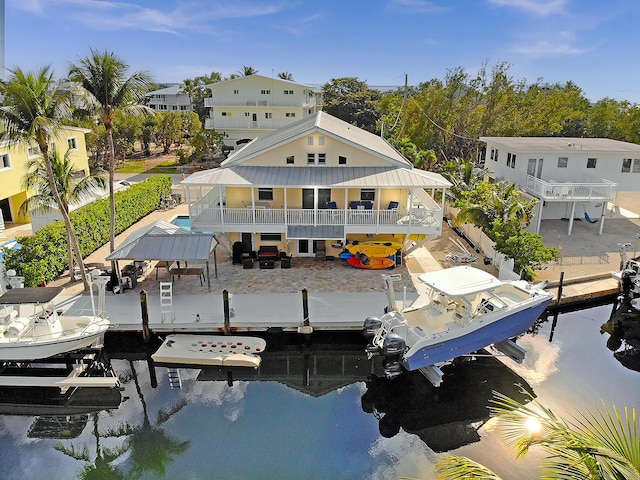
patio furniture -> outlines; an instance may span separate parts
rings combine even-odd
[[[262,269],[274,269],[275,267],[275,261],[273,260],[260,260],[259,263],[259,268]]]
[[[259,261],[268,260],[272,260],[274,261],[279,259],[279,254],[278,247],[273,245],[264,245],[259,248],[257,255]]]
[[[243,270],[244,269],[252,269],[253,267],[253,259],[249,257],[242,259]]]
[[[281,268],[283,269],[287,269],[291,268],[291,263],[292,259],[291,256],[284,256],[286,257],[281,257]]]
[[[177,276],[179,278],[184,275],[185,276],[198,276],[200,281],[201,286],[203,285],[204,275],[204,267],[174,267],[170,269],[170,273],[172,282],[174,281],[174,277]]]

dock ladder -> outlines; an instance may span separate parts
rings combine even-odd
[[[179,370],[178,368],[167,368],[169,383],[171,389],[181,389],[182,387],[182,383],[180,375]]]
[[[160,282],[160,292],[161,318],[163,324],[167,318],[172,324],[175,319],[175,312],[173,311],[172,300],[172,282]]]

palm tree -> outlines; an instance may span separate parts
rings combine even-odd
[[[115,209],[114,186],[115,154],[113,138],[113,124],[116,113],[121,112],[137,116],[153,114],[153,110],[141,104],[151,82],[151,78],[147,73],[138,71],[127,78],[128,65],[112,52],[101,52],[91,49],[90,56],[83,58],[77,65],[72,64],[69,69],[69,80],[78,83],[80,87],[79,94],[89,110],[96,114],[105,128],[108,142],[109,156],[108,170],[109,174],[110,224],[110,253],[115,249]]]
[[[240,76],[248,76],[257,74],[259,72],[250,66],[242,66],[242,67],[238,72]]]
[[[524,457],[531,447],[540,446],[547,454],[542,463],[542,478],[617,480],[640,478],[640,437],[635,409],[625,408],[623,414],[614,405],[611,409],[605,405],[594,412],[590,411],[573,422],[568,422],[556,416],[551,410],[544,407],[532,396],[531,403],[524,405],[494,391],[494,406],[491,410],[505,430],[505,437],[516,449],[516,458]],[[465,457],[449,456],[438,462],[439,478],[451,480],[473,478],[495,480],[501,478],[485,467]]]
[[[294,81],[293,76],[290,72],[284,71],[277,74],[278,78],[289,81]]]
[[[36,191],[35,195],[28,197],[22,204],[19,211],[23,216],[30,212],[43,213],[49,212],[55,204],[48,179],[47,163],[51,164],[58,193],[63,208],[67,215],[69,214],[69,205],[91,198],[91,194],[97,189],[106,187],[106,183],[102,176],[102,172],[94,172],[87,176],[83,170],[76,169],[71,160],[72,151],[68,150],[62,159],[57,152],[49,151],[49,162],[45,161],[44,157],[36,157],[28,161],[26,165],[26,172],[22,180],[26,191]],[[74,272],[74,263],[72,242],[67,242],[69,272]],[[73,241],[77,242],[73,228],[68,234]],[[83,270],[83,266],[79,264],[80,269]]]
[[[69,217],[61,198],[50,158],[50,146],[62,127],[61,121],[65,118],[70,118],[72,93],[69,89],[62,88],[60,83],[55,81],[49,65],[35,72],[25,72],[18,68],[10,71],[10,76],[7,81],[0,83],[0,92],[4,97],[4,107],[0,109],[0,133],[11,142],[30,144],[37,143],[43,158],[50,194],[62,215],[67,233],[68,241],[72,248],[79,267],[85,290],[89,289],[89,284],[78,244]],[[70,279],[75,282],[75,271],[70,269]]]

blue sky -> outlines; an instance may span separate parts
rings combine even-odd
[[[135,70],[147,70],[157,82],[176,82],[213,71],[228,75],[248,64],[267,77],[288,70],[299,83],[321,84],[335,77],[355,76],[371,85],[401,85],[407,73],[411,85],[437,78],[444,78],[447,69],[461,67],[474,75],[484,61],[491,67],[499,62],[509,62],[511,77],[532,82],[539,78],[549,82],[574,81],[593,102],[606,96],[640,103],[639,73],[640,29],[636,26],[640,15],[639,0],[370,0],[231,0],[6,0],[5,65],[10,68],[17,66],[29,70],[51,63],[57,76],[64,76],[69,63],[89,54],[89,48],[113,50]]]

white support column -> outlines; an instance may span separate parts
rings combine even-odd
[[[539,234],[541,225],[542,216],[543,214],[544,200],[540,199],[537,217],[536,228],[535,233]]]
[[[571,202],[572,204],[570,219],[569,220],[568,235],[571,235],[572,231],[573,224],[575,216],[575,214],[576,202]]]

